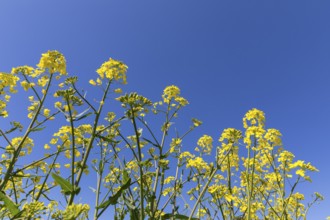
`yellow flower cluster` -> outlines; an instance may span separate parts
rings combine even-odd
[[[173,85],[170,86],[168,86],[164,89],[162,97],[164,102],[165,103],[169,104],[173,98],[177,103],[179,103],[180,106],[185,106],[190,103],[184,98],[180,96],[180,90],[177,86]]]
[[[24,141],[24,143],[20,143],[23,141],[23,138],[21,137],[16,137],[11,140],[11,145],[7,145],[6,148],[6,152],[10,154],[14,152],[20,145],[21,147],[21,148],[26,150],[27,151],[22,151],[20,152],[20,156],[24,156],[27,152],[28,156],[32,151],[32,147],[33,149],[34,144],[33,140],[31,138],[27,137]]]
[[[182,141],[182,139],[178,138],[173,138],[170,144],[170,153],[177,152],[179,151],[179,146],[181,145]]]
[[[123,84],[126,84],[127,82],[126,77],[126,73],[128,68],[123,62],[110,58],[110,59],[102,64],[100,68],[96,71],[99,75],[101,79],[106,78],[112,80],[120,81],[121,80]]]
[[[235,143],[242,138],[242,132],[239,130],[232,128],[227,128],[226,130],[225,128],[221,135],[219,139],[219,143],[220,142]]]
[[[246,128],[250,126],[253,126],[264,127],[265,119],[265,117],[264,112],[255,108],[252,108],[254,109],[248,111],[243,119],[243,124],[244,128]]]
[[[0,72],[0,117],[8,117],[8,113],[5,109],[7,105],[7,102],[9,102],[11,96],[7,94],[11,93],[15,93],[17,92],[15,89],[16,86],[18,81],[19,81],[19,77],[15,76],[16,75]],[[10,88],[9,89],[9,90],[6,89]]]
[[[175,180],[175,177],[173,176],[169,176],[164,180],[164,184],[168,184]]]
[[[197,150],[203,152],[201,153],[210,154],[211,152],[213,147],[212,142],[213,144],[213,138],[211,136],[207,135],[204,135],[198,140],[197,145],[202,149],[197,148]]]
[[[203,170],[209,170],[210,167],[209,167],[208,163],[203,160],[203,158],[199,157],[194,157],[196,158],[189,159],[187,162],[187,163],[186,167],[189,168],[194,168],[200,172]]]
[[[55,50],[53,51],[49,51],[43,54],[38,64],[36,65],[40,68],[39,72],[41,73],[45,71],[46,70],[48,70],[50,74],[57,72],[61,75],[65,75],[67,74],[66,67],[66,61],[64,56],[59,52]]]
[[[282,134],[276,129],[268,129],[264,137],[267,141],[271,142],[273,146],[282,146],[282,142],[281,138]]]
[[[90,208],[88,204],[73,204],[69,206],[67,206],[67,207],[63,213],[63,219],[70,220],[83,219],[87,219]]]
[[[237,144],[238,142],[242,137],[242,132],[236,129],[232,128],[229,128],[224,130],[219,139],[219,142],[221,142],[221,147],[218,151],[218,163],[222,163],[221,168],[222,172],[233,167],[236,167],[238,170],[239,164],[238,148]]]
[[[149,111],[147,107],[152,105],[152,102],[147,98],[140,95],[136,93],[130,93],[119,97],[115,99],[119,101],[123,104],[121,104],[122,107],[127,109],[126,113],[129,118],[131,118],[138,115],[138,113],[146,113]]]
[[[43,202],[37,201],[32,201],[34,202],[30,202],[23,205],[23,209],[24,211],[22,216],[26,217],[28,219],[32,218],[35,219],[36,217],[40,217],[40,216],[42,213],[46,208]]]
[[[264,129],[265,117],[264,113],[260,110],[254,108],[253,110],[248,111],[243,119],[243,125],[246,130],[245,135],[244,142],[247,146],[248,149],[252,144],[252,142],[251,137],[260,138],[264,135],[265,131]]]
[[[310,181],[311,181],[311,179],[310,177],[306,175],[306,171],[318,171],[318,169],[310,164],[309,162],[307,163],[301,160],[299,160],[294,163],[290,164],[289,165],[289,169],[299,168],[300,169],[296,170],[296,174],[304,178],[305,180]]]
[[[282,151],[279,155],[278,159],[277,159],[280,164],[280,169],[287,171],[289,171],[288,163],[289,164],[291,164],[294,158],[294,156],[291,152],[287,151]]]
[[[26,66],[21,66],[13,68],[12,69],[11,73],[14,74],[22,73],[23,75],[35,77],[38,75],[35,75],[35,69],[33,67],[25,65]]]

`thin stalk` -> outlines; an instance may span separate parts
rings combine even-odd
[[[42,193],[43,188],[45,187],[46,183],[51,171],[52,170],[55,163],[59,154],[62,151],[58,150],[54,159],[50,167],[51,167],[45,178],[39,191],[35,199],[37,201],[38,201]]]
[[[227,160],[227,168],[228,184],[228,188],[231,195],[232,195],[231,179],[231,172],[230,159],[228,155]],[[230,218],[233,219],[234,219],[234,214],[233,201],[229,202],[231,203],[230,210]]]
[[[75,174],[74,176],[75,160],[75,141],[74,126],[72,113],[72,109],[71,109],[69,97],[66,97],[66,101],[68,106],[69,115],[71,131],[71,138],[72,144],[71,142],[72,147],[71,154],[71,185],[74,186],[74,180]],[[73,199],[71,200],[70,198],[68,205],[71,205],[73,201]],[[75,191],[74,191],[70,194],[75,194]],[[73,198],[72,196],[71,198]]]
[[[98,207],[99,205],[99,201],[100,189],[102,177],[103,171],[103,169],[101,169],[101,171],[99,167],[99,172],[97,172],[97,182],[96,197],[95,206]],[[94,212],[94,220],[98,219],[98,209],[96,208]]]
[[[105,90],[100,104],[98,110],[95,114],[96,114],[93,126],[93,130],[92,132],[91,139],[88,145],[84,156],[81,162],[81,166],[76,177],[75,185],[78,186],[82,177],[83,172],[85,168],[89,155],[93,145],[94,140],[96,136],[96,130],[101,113],[104,105],[104,102],[105,100],[111,84],[111,80],[110,79]],[[70,197],[69,201],[73,201],[75,194],[71,194]]]
[[[250,181],[250,177],[249,179],[250,171],[250,167],[251,151],[251,147],[248,147],[248,159],[247,174],[248,192],[248,216],[247,220],[250,220],[251,218],[251,204],[253,185],[253,180],[255,159],[255,152],[253,159],[254,159],[253,164],[251,176],[251,184]],[[254,147],[256,147],[256,139],[254,136]]]
[[[288,196],[287,201],[289,201],[297,185],[298,184],[301,177],[299,176],[293,186],[290,191],[289,198]],[[284,216],[286,212],[286,208],[289,202],[286,202],[284,208],[284,209],[281,215],[281,219],[283,216],[283,214]]]
[[[209,185],[213,179],[213,178],[217,172],[219,168],[222,164],[228,155],[232,148],[232,146],[228,151],[225,156],[221,161],[219,164],[218,163],[215,169],[214,167],[214,171],[211,173],[209,178],[197,200],[194,205],[193,209],[190,215],[188,220],[190,220],[192,219],[194,214],[196,210],[198,205],[203,197],[207,190]]]
[[[45,93],[42,98],[40,102],[36,112],[27,129],[20,143],[17,148],[14,152],[10,162],[3,180],[1,183],[0,187],[0,191],[3,191],[11,175],[14,168],[14,166],[17,161],[21,151],[24,143],[27,138],[31,132],[35,122],[37,121],[37,118],[43,106],[45,100],[47,96],[51,83],[53,76],[53,74],[51,74],[46,88]]]
[[[140,143],[138,130],[137,125],[135,119],[134,112],[132,107],[131,105],[132,116],[133,114],[132,120],[136,137],[138,152],[139,164],[138,162],[139,167],[140,177],[140,203],[141,207],[140,212],[140,216],[141,220],[145,219],[144,218],[144,192],[143,175],[143,168],[141,164],[142,160],[142,155]]]

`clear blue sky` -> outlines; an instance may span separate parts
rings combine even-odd
[[[166,85],[174,84],[180,87],[183,95],[191,103],[185,112],[187,118],[196,117],[204,122],[203,126],[196,132],[196,136],[206,133],[217,139],[224,128],[231,127],[242,128],[242,118],[246,111],[254,107],[265,111],[267,119],[267,126],[277,128],[282,132],[284,145],[300,159],[312,162],[321,171],[312,177],[314,183],[304,185],[299,190],[306,193],[307,199],[313,191],[318,191],[326,197],[325,201],[311,210],[309,219],[323,219],[330,214],[330,175],[329,168],[330,140],[330,1],[280,0],[258,1],[254,0],[166,1],[147,0],[141,1],[131,0],[121,1],[66,1],[62,0],[52,1],[37,0],[21,1],[0,1],[0,70],[9,72],[12,67],[25,64],[32,65],[37,63],[42,52],[54,49],[58,50],[66,56],[70,73],[81,76],[81,81],[94,77],[95,69],[104,61],[111,57],[122,60],[129,66],[127,91],[138,91],[156,101]]]

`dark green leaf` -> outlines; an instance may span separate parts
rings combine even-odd
[[[97,207],[95,208],[99,209],[108,207],[110,205],[115,205],[120,197],[123,191],[130,187],[131,183],[131,179],[129,178],[127,182],[123,185],[121,187],[118,192],[114,195],[109,197],[109,200],[106,201],[101,204]]]
[[[90,113],[92,112],[88,113],[78,118],[74,119],[74,121],[78,121],[83,119],[87,117],[93,113]]]
[[[123,173],[123,182],[126,183],[127,183],[129,179],[129,174],[128,173],[124,168]]]
[[[146,138],[141,138],[144,140],[156,147],[158,148],[162,148],[160,146],[154,143],[150,140]]]
[[[32,128],[31,131],[32,132],[41,131],[45,129],[47,127],[34,127],[36,128]]]
[[[170,219],[172,218],[177,219],[181,219],[186,220],[184,219],[189,219],[189,217],[184,215],[178,214],[173,214],[169,213],[164,215],[163,214],[162,219],[166,220],[164,219]],[[198,220],[198,218],[190,218],[193,220]]]
[[[96,138],[97,137],[103,140],[104,141],[111,143],[118,144],[119,142],[120,141],[116,141],[112,139],[102,136],[98,134],[96,134]]]
[[[20,211],[15,203],[6,195],[2,192],[0,190],[0,200],[3,201],[5,206],[9,212],[13,215],[17,215]]]
[[[64,192],[64,194],[71,194],[74,190],[74,188],[69,181],[54,173],[52,173],[52,176],[56,184],[57,183],[61,187]],[[77,194],[77,191],[79,188],[74,192]]]

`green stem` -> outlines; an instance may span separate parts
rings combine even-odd
[[[3,191],[9,179],[12,174],[14,167],[17,161],[21,151],[24,143],[27,138],[31,132],[35,122],[37,121],[37,118],[42,108],[47,95],[50,87],[53,76],[53,74],[51,74],[50,78],[47,85],[45,92],[40,102],[36,112],[27,129],[20,143],[17,148],[14,152],[10,162],[7,169],[5,176],[0,186],[0,191]]]
[[[71,183],[73,187],[74,185],[74,180],[75,174],[74,176],[75,160],[75,141],[74,126],[72,113],[72,109],[71,109],[69,97],[66,97],[66,101],[68,106],[69,115],[71,131],[71,140],[72,142],[71,147],[72,145],[71,154],[72,154],[71,157],[72,158],[71,163]],[[71,205],[73,202],[73,196],[71,196],[72,200],[70,198],[68,205]],[[70,195],[75,194],[75,191],[73,191]]]
[[[136,137],[138,153],[138,157],[139,161],[138,161],[140,176],[140,203],[141,207],[140,212],[140,216],[141,220],[144,220],[144,192],[143,175],[143,168],[141,163],[142,161],[142,155],[140,143],[139,134],[136,122],[133,108],[131,106],[132,116],[132,120]]]
[[[110,88],[111,82],[111,80],[110,79],[105,90],[98,110],[95,114],[96,114],[94,122],[93,127],[91,138],[89,143],[87,147],[86,146],[86,151],[84,156],[81,162],[81,165],[79,169],[78,173],[76,177],[75,186],[78,186],[82,177],[83,172],[85,168],[89,155],[93,145],[94,140],[96,136],[97,131],[96,131],[98,124],[99,119],[103,108],[106,97]],[[75,194],[71,194],[70,197],[69,201],[73,201]]]
[[[35,199],[37,201],[38,201],[42,193],[43,188],[45,187],[47,180],[56,161],[58,156],[59,156],[59,154],[61,151],[59,148],[58,151],[57,150],[56,155],[50,167],[50,169],[45,178],[39,191]]]
[[[190,220],[192,219],[194,214],[196,210],[198,205],[202,199],[208,188],[208,187],[212,180],[215,175],[228,155],[232,148],[232,146],[228,151],[225,156],[221,161],[219,164],[217,164],[216,168],[213,169],[215,170],[211,173],[209,178],[198,198],[194,205],[193,210],[192,210],[188,220]],[[218,163],[218,161],[216,162]]]

